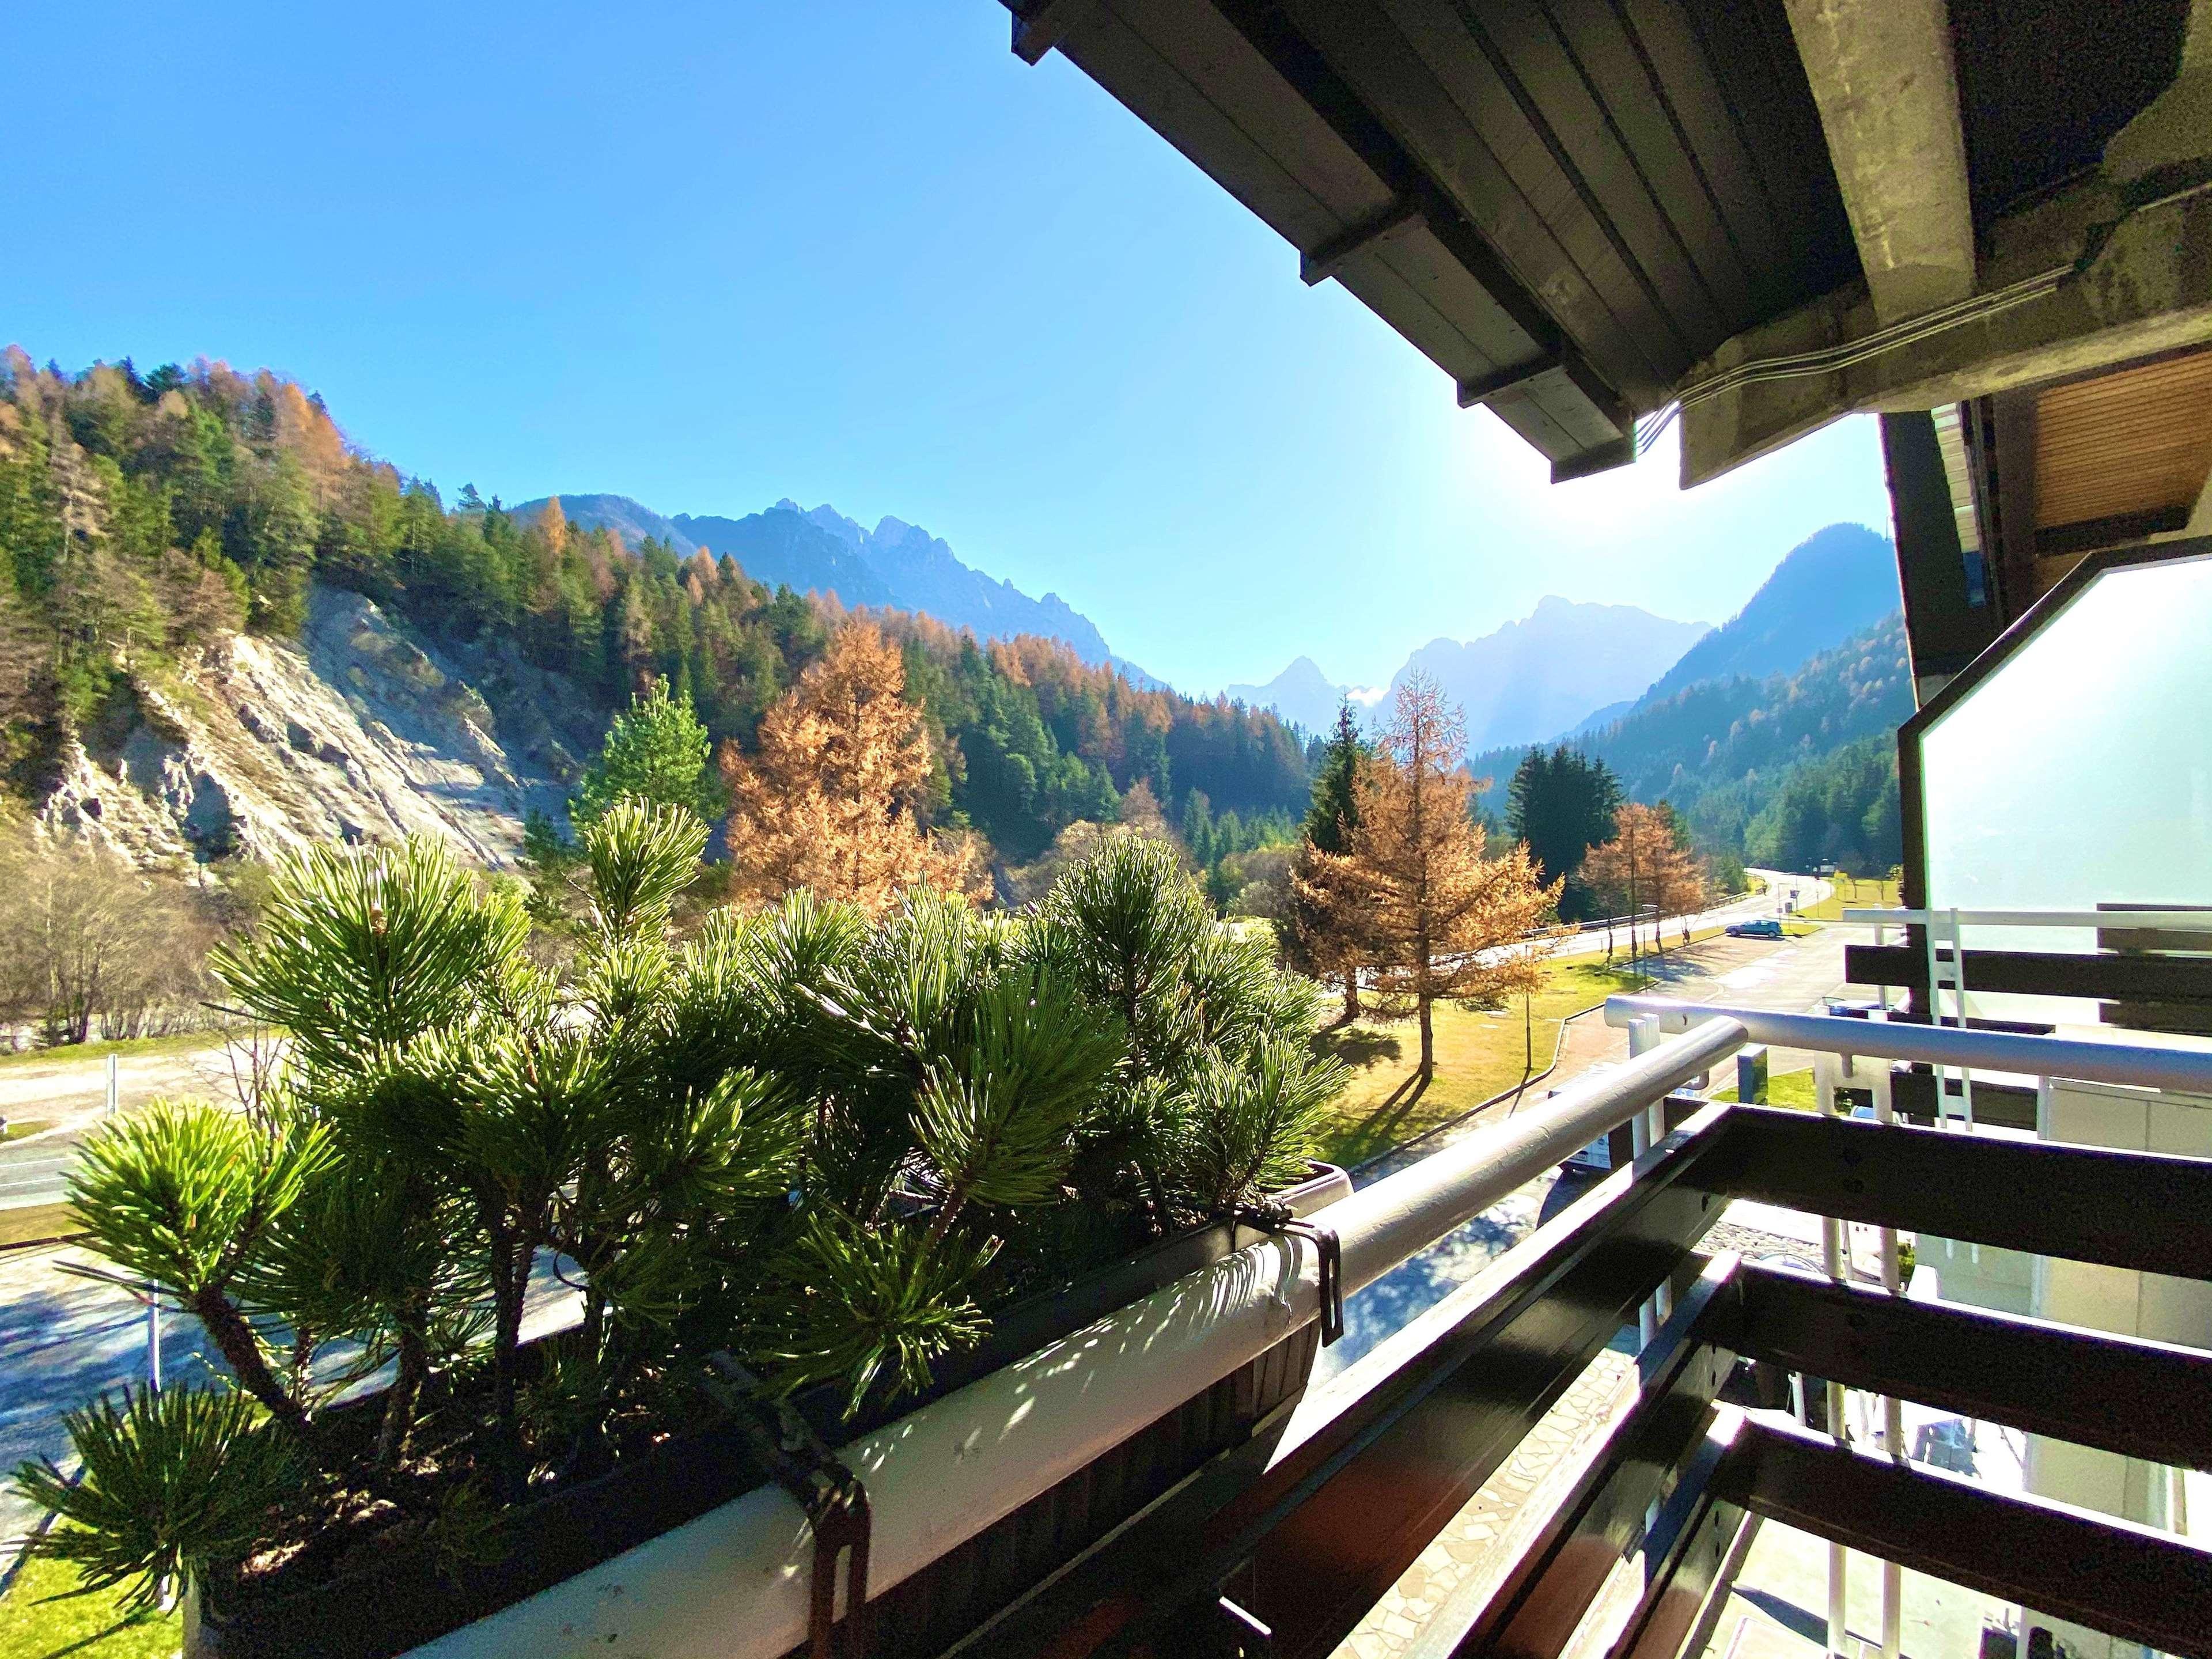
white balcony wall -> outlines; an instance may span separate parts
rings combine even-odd
[[[2212,904],[2212,555],[2106,571],[1921,735],[1929,902],[1934,908],[2090,909],[2107,902],[2178,906]],[[2085,952],[2097,948],[2093,932],[1967,929],[1969,947]],[[1975,1012],[2090,1024],[2097,1018],[2094,1003],[1975,996]]]
[[[2050,1257],[2036,1257],[2032,1314],[2053,1322],[2212,1351],[2212,1284]],[[2078,1145],[2197,1158],[2212,1158],[2212,1098],[2056,1079],[2044,1083],[2038,1097],[2039,1128],[2044,1138]],[[2149,1525],[2203,1536],[2211,1517],[2191,1512],[2186,1476],[2160,1465],[2041,1436],[2027,1436],[2024,1481],[2033,1492]],[[2141,1649],[2059,1621],[2046,1621],[2078,1659],[2131,1659]]]

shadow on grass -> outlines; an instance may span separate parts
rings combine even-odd
[[[1405,1138],[1405,1123],[1427,1091],[1428,1082],[1416,1071],[1410,1073],[1364,1118],[1342,1128],[1332,1137],[1328,1155],[1331,1160],[1350,1169],[1394,1150]]]
[[[1352,1027],[1322,1034],[1316,1042],[1323,1051],[1353,1068],[1364,1067],[1382,1060],[1397,1060],[1402,1056],[1402,1045],[1399,1036],[1382,1030]]]
[[[86,1591],[76,1569],[58,1560],[35,1559],[26,1562],[0,1599],[0,1654],[11,1659],[171,1659],[181,1646],[181,1624],[177,1613],[126,1609],[118,1591]]]

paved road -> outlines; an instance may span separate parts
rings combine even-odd
[[[65,1177],[82,1135],[105,1115],[106,1056],[0,1066],[0,1117],[33,1132],[0,1145],[0,1209],[58,1202],[63,1198]],[[126,1111],[163,1095],[224,1098],[232,1095],[232,1049],[219,1042],[191,1051],[118,1057],[119,1102]]]
[[[12,1559],[15,1545],[35,1522],[38,1511],[18,1498],[4,1479],[21,1461],[44,1455],[62,1459],[69,1449],[62,1414],[106,1390],[146,1382],[151,1358],[148,1316],[143,1299],[112,1284],[86,1279],[71,1270],[95,1261],[87,1251],[51,1248],[0,1255],[0,1570]],[[169,1311],[161,1319],[161,1358],[165,1382],[191,1385],[222,1363],[209,1352],[198,1322],[188,1316]],[[562,1284],[551,1257],[542,1259],[526,1303],[525,1339],[575,1322],[579,1298]],[[334,1348],[328,1365],[340,1363],[343,1356]]]
[[[1822,878],[1755,869],[1747,872],[1765,879],[1767,890],[1738,897],[1686,916],[1668,918],[1661,927],[1667,940],[1679,940],[1686,931],[1693,933],[1743,921],[1787,915],[1809,908],[1832,894],[1833,885]],[[1617,951],[1625,937],[1625,929],[1610,941],[1605,929],[1578,933],[1562,940],[1553,955],[1568,957],[1603,952],[1611,945]],[[1638,933],[1648,939],[1648,926]]]
[[[1341,1370],[1397,1328],[1480,1273],[1488,1263],[1534,1229],[1553,1178],[1547,1175],[1346,1300],[1345,1337],[1322,1352],[1314,1377],[1316,1383]],[[1846,943],[1870,940],[1872,930],[1833,924],[1802,939],[1780,941],[1720,938],[1669,952],[1669,960],[1653,968],[1662,980],[1649,994],[1794,1012],[1814,1008],[1844,984],[1843,954]],[[1553,1089],[1592,1068],[1626,1060],[1628,1035],[1591,1014],[1569,1024],[1559,1068],[1543,1086]],[[1364,1185],[1459,1139],[1480,1134],[1518,1108],[1509,1103],[1364,1169],[1357,1179]],[[1778,1050],[1771,1057],[1776,1072],[1810,1064],[1810,1057]]]

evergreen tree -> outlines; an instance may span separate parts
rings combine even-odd
[[[1585,853],[1611,836],[1614,812],[1622,798],[1619,781],[1607,764],[1562,743],[1549,751],[1533,746],[1517,765],[1509,786],[1507,832],[1527,845],[1544,881],[1566,880],[1560,913],[1571,920],[1583,919],[1584,890],[1577,880]]]
[[[1360,766],[1370,749],[1360,735],[1357,716],[1349,698],[1341,702],[1335,725],[1322,748],[1316,769],[1310,801],[1303,827],[1304,839],[1324,853],[1342,854],[1350,833],[1358,823],[1356,781]]]
[[[1342,994],[1341,1023],[1349,1023],[1361,1014],[1360,975],[1365,962],[1349,904],[1332,896],[1334,884],[1328,858],[1344,854],[1358,821],[1358,778],[1370,754],[1351,702],[1341,702],[1334,728],[1322,746],[1314,766],[1315,781],[1298,848],[1293,856],[1279,928],[1285,955],[1292,967],[1338,985]]]
[[[570,803],[571,815],[580,825],[594,822],[625,797],[635,797],[653,805],[680,806],[710,819],[718,809],[708,769],[711,742],[689,702],[672,698],[666,680],[657,678],[612,721],[599,756],[585,775]]]

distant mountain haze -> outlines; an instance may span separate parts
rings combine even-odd
[[[1667,620],[1635,606],[1578,603],[1547,595],[1527,618],[1511,622],[1474,641],[1438,638],[1413,652],[1389,684],[1392,693],[1414,672],[1426,672],[1466,714],[1470,750],[1547,740],[1599,712],[1611,719],[1711,629],[1707,623]],[[1370,726],[1388,718],[1388,694],[1359,690],[1332,682],[1310,658],[1301,657],[1265,685],[1229,685],[1225,694],[1254,708],[1267,708],[1311,732],[1326,729],[1346,695],[1368,709]]]
[[[1279,715],[1311,734],[1323,732],[1332,726],[1349,689],[1332,682],[1310,657],[1301,656],[1268,683],[1261,685],[1231,684],[1224,689],[1227,697],[1255,708],[1272,708]]]
[[[799,592],[833,592],[849,606],[886,606],[898,604],[892,586],[871,563],[860,545],[799,511],[794,504],[786,502],[738,520],[717,515],[676,515],[670,522],[695,545],[732,556],[751,580],[773,586],[787,586]]]
[[[1705,846],[1740,848],[1747,859],[1813,859],[1853,854],[1862,868],[1882,868],[1900,856],[1895,823],[1894,732],[1915,708],[1900,611],[1894,608],[1871,626],[1815,647],[1788,669],[1760,678],[1741,674],[1700,679],[1660,698],[1644,700],[1630,713],[1570,741],[1611,767],[1632,799],[1671,802]],[[1817,829],[1813,847],[1759,821],[1790,788],[1792,778],[1815,777],[1835,823]],[[1503,814],[1509,781],[1527,750],[1512,745],[1472,756],[1472,770],[1493,781],[1486,804]]]
[[[560,498],[566,517],[580,526],[612,528],[633,546],[650,534],[685,556],[702,547],[732,556],[751,580],[804,592],[834,593],[848,606],[877,606],[918,611],[988,640],[1032,635],[1062,640],[1087,664],[1115,663],[1136,677],[1142,672],[1113,659],[1096,625],[1053,592],[1039,599],[963,563],[943,539],[888,515],[870,531],[825,504],[807,511],[788,498],[744,518],[683,514],[666,517],[623,495],[563,494]],[[514,509],[519,520],[532,521],[547,504],[543,497]]]
[[[1394,691],[1416,672],[1426,672],[1466,714],[1469,749],[1546,740],[1575,726],[1595,708],[1637,695],[1711,629],[1708,623],[1670,621],[1634,606],[1580,603],[1547,595],[1528,617],[1468,642],[1440,638],[1415,651],[1391,682]]]

